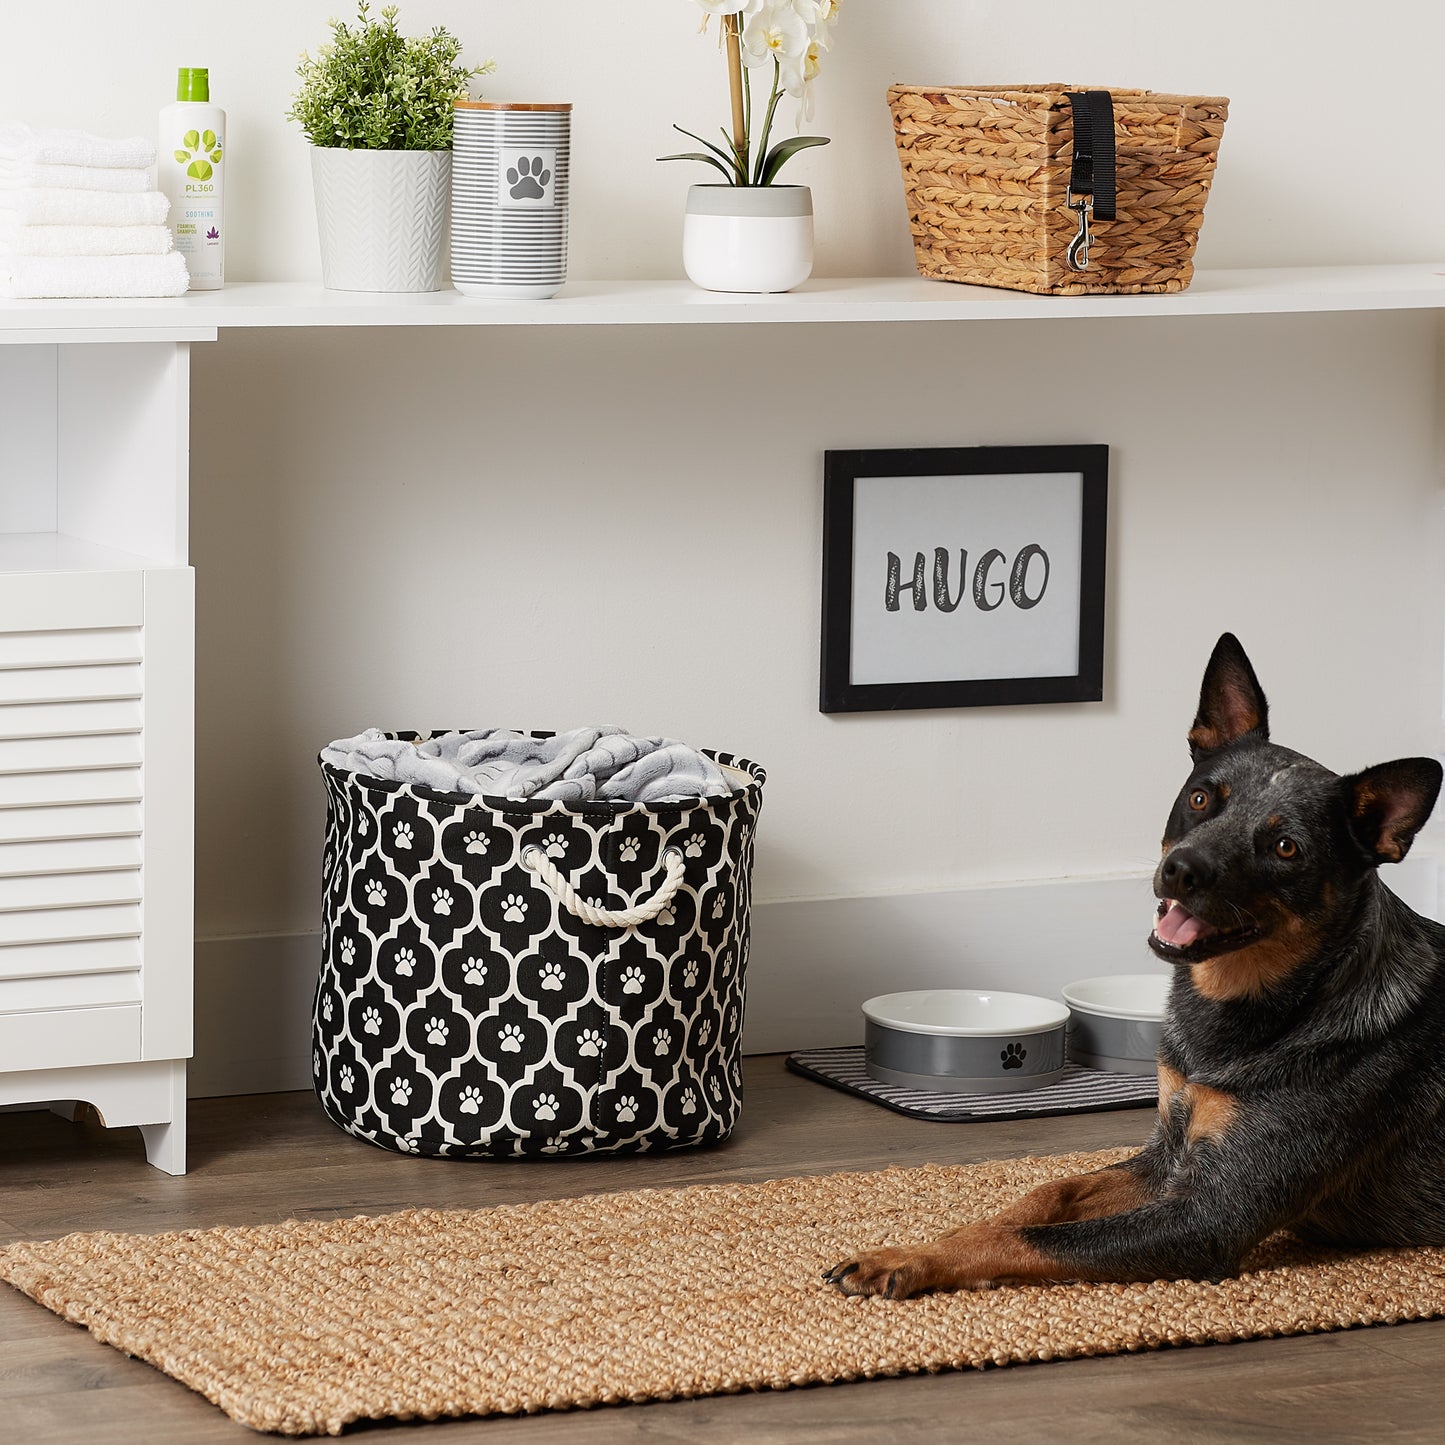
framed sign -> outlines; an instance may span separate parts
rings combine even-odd
[[[820,710],[834,712],[1091,701],[1102,698],[1108,447],[1100,445],[826,451]]]

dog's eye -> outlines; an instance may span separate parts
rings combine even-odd
[[[1191,809],[1195,811],[1203,811],[1208,807],[1210,799],[1209,793],[1203,789],[1195,789],[1189,796],[1188,802]]]
[[[1298,846],[1294,840],[1287,836],[1282,836],[1274,843],[1274,851],[1279,858],[1288,860],[1294,858],[1298,853]]]

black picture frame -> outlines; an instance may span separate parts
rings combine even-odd
[[[835,713],[1102,701],[1103,672],[1109,447],[1102,444],[839,450],[824,452],[824,490],[820,712]],[[990,676],[971,673],[966,654],[958,662],[959,677],[854,682],[855,630],[855,497],[860,479],[958,478],[961,486],[1007,485],[1005,478],[1063,472],[1080,477],[1078,528],[1077,668],[1073,671],[1034,676]],[[965,602],[966,556],[959,556],[958,599],[948,603],[950,612]],[[1021,585],[1014,597],[1018,607],[1035,605]],[[887,586],[893,590],[896,555],[889,552]],[[920,564],[913,573],[911,600],[917,608]],[[1011,584],[1029,569],[1015,557]],[[1046,588],[1050,560],[1038,547],[1043,563]],[[1072,597],[1066,593],[1070,631],[1073,623]],[[975,575],[974,603],[984,608]],[[912,560],[916,565],[925,554],[921,548]],[[896,611],[891,589],[887,606]],[[945,666],[954,668],[951,650]]]

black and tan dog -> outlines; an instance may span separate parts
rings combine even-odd
[[[923,1291],[1028,1282],[1221,1278],[1236,1272],[1250,1248],[1282,1227],[1312,1241],[1354,1246],[1445,1244],[1445,928],[1414,913],[1378,880],[1377,865],[1402,859],[1438,797],[1442,767],[1432,758],[1403,758],[1345,778],[1268,739],[1266,698],[1237,639],[1226,633],[1212,652],[1190,741],[1194,766],[1170,814],[1154,885],[1161,902],[1150,946],[1176,969],[1160,1054],[1158,1121],[1144,1150],[1119,1165],[1042,1186],[987,1222],[965,1226],[923,1246],[872,1249],[837,1265],[824,1276],[846,1294],[900,1298]]]

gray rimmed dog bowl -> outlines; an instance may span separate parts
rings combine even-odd
[[[865,1018],[865,1068],[871,1077],[885,1083],[932,1092],[986,1094],[1021,1091],[1057,1082],[1065,1066],[1065,1031],[1070,1011],[1053,999],[989,990],[942,989],[902,992],[870,998],[862,1005]]]
[[[1156,1072],[1158,1051],[1171,980],[1169,975],[1137,974],[1096,977],[1071,983],[1061,991],[1069,1007],[1068,1054],[1070,1061],[1091,1069],[1135,1075],[1149,1075]]]

